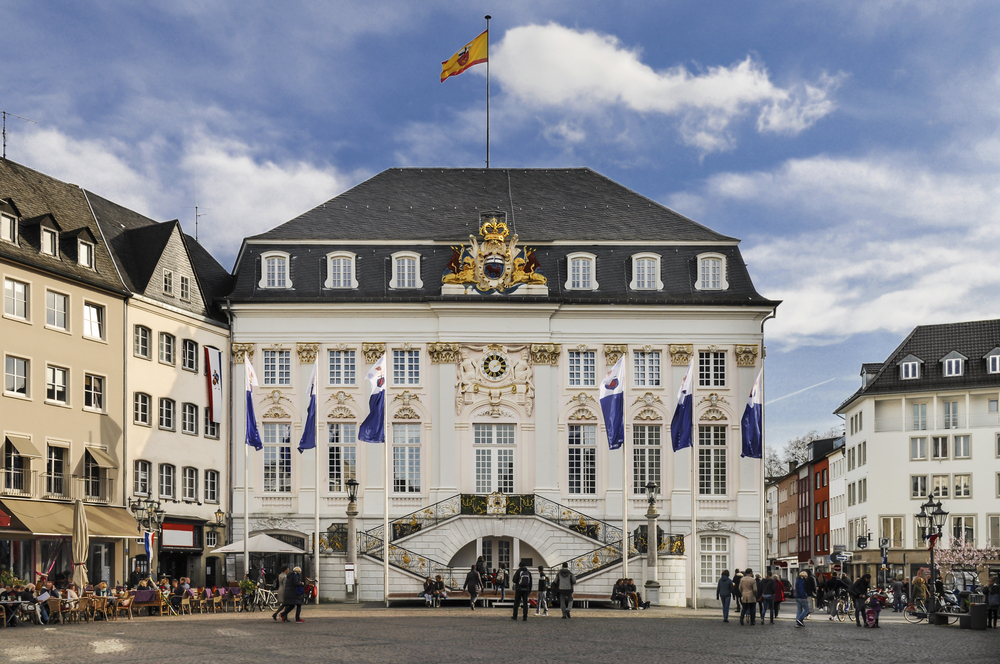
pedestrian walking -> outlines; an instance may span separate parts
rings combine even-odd
[[[812,570],[805,570],[807,575],[805,581],[806,589],[809,599],[810,597],[814,602],[815,600],[817,588],[816,579],[812,574]]]
[[[756,582],[751,568],[747,568],[740,582],[741,608],[740,622],[741,626],[744,625],[744,619],[749,618],[750,625],[755,625],[756,619]]]
[[[855,619],[857,626],[862,626],[862,620],[865,619],[865,602],[870,585],[871,574],[865,574],[855,582],[851,589],[851,594],[855,607]]]
[[[514,603],[512,619],[517,621],[517,615],[519,606],[523,606],[523,621],[527,621],[529,602],[529,598],[533,583],[531,574],[526,565],[526,561],[522,559],[518,568],[513,575],[514,599]]]
[[[538,578],[537,589],[538,593],[536,610],[535,615],[548,616],[547,594],[549,583],[549,578],[545,575],[543,566],[538,566]]]
[[[724,570],[718,583],[717,588],[717,599],[721,600],[723,613],[723,622],[729,623],[728,618],[733,592],[733,580],[731,579],[729,570]]]
[[[827,591],[830,598],[828,604],[829,621],[835,621],[839,618],[838,601],[839,597],[844,590],[846,590],[843,580],[837,572],[833,572],[830,579],[827,584]]]
[[[284,607],[283,601],[284,593],[284,587],[287,574],[290,568],[286,565],[281,568],[277,581],[276,588],[276,596],[281,603],[276,611],[272,615],[273,620],[277,621],[278,615]],[[283,616],[283,621],[288,621],[284,618]]]
[[[568,563],[564,562],[552,586],[558,590],[559,602],[563,619],[570,619],[573,602],[573,591],[576,581],[576,577],[568,568]]]
[[[773,600],[771,615],[771,624],[779,616],[781,603],[785,601],[785,593],[784,584],[777,573],[772,576],[775,583],[775,592]]]
[[[799,577],[795,585],[795,597],[797,606],[796,623],[796,627],[804,627],[804,622],[810,613],[809,604],[809,597],[806,584],[807,575],[804,571],[799,573]]]
[[[988,627],[995,629],[998,627],[998,613],[1000,613],[1000,577],[994,577],[989,580],[987,587],[983,590],[987,596],[988,616]]]
[[[733,597],[735,601],[735,610],[742,615],[742,604],[740,587],[740,583],[743,577],[742,573],[738,568],[733,575]]]
[[[505,563],[500,563],[499,568],[496,574],[496,588],[499,588],[500,596],[500,601],[503,602],[505,598],[505,590],[510,587],[510,577]]]
[[[295,623],[301,623],[305,622],[301,617],[301,610],[303,602],[304,592],[304,584],[302,578],[302,571],[300,567],[296,566],[292,570],[290,574],[286,575],[285,580],[283,594],[284,609],[281,614],[282,620],[287,622],[287,617],[293,607],[295,608]]]
[[[770,576],[766,576],[762,579],[761,586],[761,621],[763,626],[768,613],[770,613],[770,624],[774,624],[774,612],[773,603],[776,592],[776,583],[774,578]]]
[[[891,587],[893,598],[893,612],[902,612],[904,607],[902,599],[903,587],[903,582],[898,578],[893,581]]]
[[[487,568],[485,563],[484,556],[479,556],[475,564],[475,570],[480,576],[481,588],[485,591],[485,585],[488,580]]]
[[[483,586],[482,578],[478,570],[479,564],[483,561],[481,556],[476,565],[472,566],[470,571],[467,575],[463,588],[469,592],[470,596],[470,600],[471,610],[475,610],[475,605],[479,594]]]
[[[763,582],[760,574],[755,574],[756,588],[757,608],[763,625],[765,621],[765,614],[763,594]]]

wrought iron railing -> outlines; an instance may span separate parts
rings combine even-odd
[[[426,507],[391,521],[390,526],[392,530],[392,542],[462,514],[462,496],[457,494]]]
[[[45,483],[45,497],[59,499],[68,499],[71,497],[70,492],[70,478],[67,474],[61,473],[47,473],[43,475]]]
[[[540,496],[534,495],[534,515],[541,517],[596,541],[608,544],[622,541],[622,529]]]
[[[106,477],[75,477],[78,487],[76,495],[86,502],[99,503],[109,503],[113,502],[114,494],[114,479]]]
[[[26,468],[4,468],[3,473],[2,482],[0,482],[0,493],[13,496],[32,497],[34,480],[35,473]]]
[[[453,590],[458,589],[464,584],[464,578],[467,570],[452,568],[443,563],[396,545],[390,543],[388,555],[390,565],[422,577],[434,577],[440,574],[446,587]],[[370,531],[358,533],[358,555],[365,555],[380,561],[383,560],[383,538],[373,536]]]
[[[676,534],[666,534],[661,528],[657,527],[657,551],[659,554],[682,555],[684,552],[684,536]],[[633,532],[631,536],[634,540],[634,545],[637,551],[643,554],[648,551],[647,544],[647,526],[642,525]]]

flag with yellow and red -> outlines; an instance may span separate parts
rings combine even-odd
[[[488,58],[488,29],[467,44],[450,58],[442,63],[441,83],[448,78],[462,73],[472,66],[486,62]]]

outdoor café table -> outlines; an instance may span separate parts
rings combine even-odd
[[[19,607],[22,603],[21,601],[4,601],[0,603],[0,607],[2,607],[4,614],[4,626],[11,626],[17,615]]]

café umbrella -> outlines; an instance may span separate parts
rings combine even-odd
[[[89,527],[83,502],[78,499],[74,507],[74,522],[72,539],[73,569],[73,581],[81,592],[85,589],[88,583],[88,573],[86,564],[89,550]]]
[[[251,553],[278,553],[301,554],[305,553],[302,549],[262,533],[249,538],[246,550]],[[212,553],[242,553],[244,550],[244,542],[241,540],[219,548],[212,551]]]

